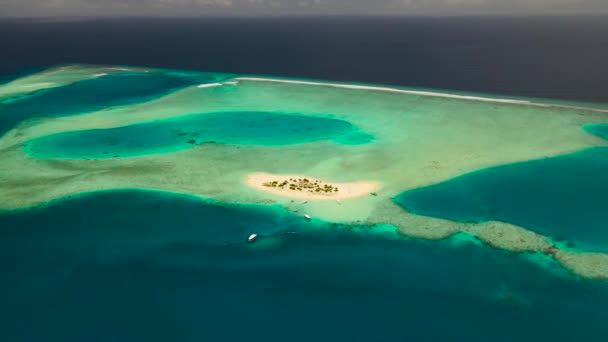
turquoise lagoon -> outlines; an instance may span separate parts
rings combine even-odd
[[[195,80],[185,77],[177,77],[169,73],[155,72],[147,73],[123,73],[111,74],[98,78],[82,80],[74,83],[59,87],[40,91],[14,100],[10,98],[0,103],[0,134],[5,133],[19,123],[29,118],[62,116],[80,114],[103,109],[108,107],[141,102],[154,99],[180,88],[200,83],[202,80]],[[207,81],[214,81],[210,77]]]
[[[395,197],[394,201],[411,213],[448,219],[460,222],[483,222],[492,220],[511,223],[560,240],[564,239],[582,249],[608,252],[608,228],[606,217],[606,197],[608,193],[608,147],[597,147],[561,156],[493,167],[466,174],[444,182],[404,192]]]
[[[4,341],[220,341],[225,340],[320,341],[605,341],[608,334],[605,311],[608,306],[608,282],[578,277],[542,253],[518,253],[492,248],[462,233],[436,242],[399,235],[395,227],[333,223],[315,217],[310,221],[278,204],[228,204],[192,196],[137,190],[112,190],[59,198],[42,205],[17,211],[0,211],[0,265],[5,279],[0,284],[0,339]],[[113,107],[112,115],[146,114],[148,110],[173,111],[162,119],[100,129],[78,129],[87,120],[67,120],[70,130],[48,133],[44,124],[14,130],[19,134],[0,136],[0,161],[15,166],[0,168],[0,199],[34,196],[43,191],[56,194],[73,180],[94,181],[127,164],[125,178],[152,163],[149,159],[121,158],[174,152],[205,143],[272,146],[274,153],[310,158],[298,164],[321,165],[321,159],[348,152],[354,156],[329,165],[350,176],[363,166],[364,172],[387,172],[387,178],[402,175],[384,161],[400,162],[403,145],[384,153],[392,137],[377,138],[375,127],[404,135],[414,150],[428,148],[415,134],[422,125],[400,131],[401,119],[415,123],[418,117],[442,123],[443,114],[455,107],[485,112],[499,105],[431,98],[432,105],[425,107],[425,96],[412,96],[388,109],[379,107],[394,100],[395,93],[357,98],[326,90],[294,89],[284,93],[266,85],[227,86],[216,93],[193,89],[192,85],[218,81],[195,72],[156,72],[144,73],[121,73],[41,91],[0,104],[0,133],[6,133],[21,122],[38,117],[74,116],[114,106],[137,105],[185,90],[203,105],[254,103],[254,109],[194,112],[179,98],[123,112]],[[608,230],[604,228],[608,185],[608,147],[592,147],[568,154],[482,169],[436,184],[400,193],[392,199],[409,212],[463,222],[504,221],[568,242],[583,251],[608,251]],[[365,100],[371,100],[370,120],[355,121],[317,109],[301,92],[309,92],[338,109],[346,101],[366,113]],[[179,165],[168,163],[160,179],[186,181],[194,175],[198,164],[193,163],[186,178],[179,178]],[[264,111],[268,98],[291,110],[304,101],[306,110]],[[224,160],[232,165],[260,168],[255,155],[241,162]],[[370,199],[388,202],[403,188],[388,195],[384,189]],[[606,137],[605,126],[585,126],[587,132]],[[466,117],[482,127],[488,127],[487,115]],[[412,158],[397,166],[416,167],[421,157],[411,152]],[[195,158],[221,157],[223,151],[208,150]],[[245,242],[251,232],[261,236],[254,245]],[[331,203],[333,210],[348,210],[348,203]],[[426,139],[441,139],[430,130],[420,133]],[[306,153],[315,146],[328,153]],[[209,174],[222,177],[230,168]],[[429,163],[428,173],[442,165]],[[336,144],[313,144],[319,141],[331,141]],[[520,109],[512,107],[495,115]],[[228,177],[217,184],[229,184]]]
[[[586,125],[582,128],[588,133],[593,134],[602,138],[608,140],[608,124],[596,124],[592,125]]]
[[[114,128],[67,132],[41,137],[28,142],[25,149],[29,154],[37,157],[70,158],[100,158],[131,157],[141,155],[179,151],[203,143],[210,143],[256,145],[283,145],[303,143],[322,140],[332,140],[339,143],[352,144],[363,144],[373,140],[370,135],[360,132],[353,125],[346,121],[328,118],[289,114],[282,114],[263,112],[221,112],[190,115],[168,120],[162,120]]]

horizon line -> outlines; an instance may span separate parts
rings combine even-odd
[[[573,14],[555,13],[536,13],[520,14],[516,13],[506,14],[405,14],[312,14],[281,13],[269,13],[265,14],[253,14],[249,15],[239,14],[204,14],[188,15],[184,14],[166,15],[95,15],[91,14],[77,15],[12,15],[0,16],[0,21],[5,20],[83,20],[108,19],[211,19],[215,18],[219,19],[230,18],[238,19],[291,18],[351,18],[355,19],[376,18],[394,18],[398,19],[417,18],[439,19],[444,18],[581,18],[598,17],[596,18],[608,17],[608,13],[577,13]]]

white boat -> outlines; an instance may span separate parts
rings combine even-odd
[[[311,216],[309,214],[305,214],[304,217],[309,220],[311,219]]]
[[[248,238],[248,242],[254,242],[257,238],[257,234],[253,233],[255,234],[251,234]]]

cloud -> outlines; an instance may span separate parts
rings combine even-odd
[[[500,15],[523,14],[608,14],[608,0],[0,0],[0,16],[97,16],[138,15],[146,16],[181,15],[260,15],[269,14],[320,15],[324,14],[337,15],[383,15],[468,15],[489,14]]]

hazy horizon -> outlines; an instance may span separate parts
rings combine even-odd
[[[274,16],[561,16],[608,15],[608,1],[602,0],[378,0],[374,1],[362,0],[111,0],[107,1],[85,0],[6,0],[0,7],[0,18],[80,18],[103,17],[237,17]]]
[[[39,15],[16,15],[0,16],[0,21],[5,20],[13,21],[22,20],[69,21],[103,19],[181,19],[212,19],[216,18],[237,19],[241,18],[246,19],[258,18],[262,19],[267,18],[345,18],[361,19],[370,18],[393,18],[397,19],[418,18],[422,19],[427,18],[431,19],[452,18],[561,18],[599,18],[608,17],[608,13],[591,13],[569,14],[516,14],[439,14],[435,15],[429,14],[405,14],[401,15],[397,14],[321,14],[275,13],[253,15],[225,13],[227,14],[212,14],[200,15],[196,14],[154,15],[139,15],[135,14],[115,15],[95,15],[91,14],[75,15],[66,15],[50,16],[41,14]]]

